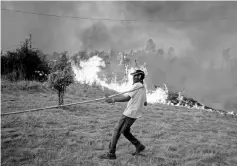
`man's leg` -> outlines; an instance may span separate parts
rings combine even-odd
[[[145,146],[141,144],[141,142],[131,134],[130,129],[132,125],[135,121],[137,119],[127,117],[126,119],[126,123],[125,124],[127,125],[124,125],[123,135],[134,145],[135,145],[136,149],[136,153],[139,153],[145,149]]]
[[[109,144],[109,152],[100,156],[99,157],[99,158],[104,159],[116,159],[116,155],[115,154],[116,150],[116,146],[119,138],[120,138],[121,134],[121,132],[125,123],[125,118],[127,117],[123,116],[122,116],[120,120],[117,123],[113,133],[112,138]]]
[[[125,124],[126,117],[124,116],[121,117],[121,118],[117,123],[113,133],[112,138],[109,144],[109,149],[110,151],[108,152],[113,153],[117,152],[116,151],[116,146],[119,138],[120,138],[122,131],[123,127]]]
[[[137,119],[127,117],[126,120],[126,125],[124,125],[123,132],[123,134],[125,137],[126,138],[134,145],[136,146],[141,143],[137,140],[139,139],[137,139],[131,134],[130,129],[132,125],[135,121]]]

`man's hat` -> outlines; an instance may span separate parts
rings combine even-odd
[[[133,76],[139,74],[143,74],[145,77],[145,73],[141,70],[137,70],[134,72],[130,74],[133,75]]]

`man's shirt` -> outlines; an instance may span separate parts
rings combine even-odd
[[[142,115],[142,111],[144,106],[144,102],[148,101],[147,100],[146,94],[146,90],[143,84],[139,82],[133,85],[132,90],[143,86],[143,88],[141,88],[132,92],[128,93],[128,95],[132,98],[129,101],[125,110],[122,114],[128,117],[135,118],[140,118]]]

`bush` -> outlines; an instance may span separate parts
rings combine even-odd
[[[49,74],[48,81],[49,85],[58,92],[58,100],[59,105],[61,105],[65,102],[63,100],[64,98],[64,94],[67,86],[68,86],[74,82],[74,74],[72,70],[71,63],[70,64],[69,59],[67,56],[67,52],[63,52],[60,58],[57,60],[52,69],[52,73]]]
[[[50,68],[46,59],[46,56],[40,51],[36,49],[29,49],[28,46],[28,40],[26,40],[24,44],[19,48],[13,51],[8,51],[5,56],[1,56],[1,74],[3,75],[7,75],[7,79],[8,78],[13,81],[20,80],[34,80],[43,81],[47,80],[47,76],[50,72]]]

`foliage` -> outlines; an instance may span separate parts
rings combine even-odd
[[[59,58],[55,63],[52,69],[52,73],[50,73],[48,80],[50,87],[51,87],[56,90],[57,90],[59,99],[59,105],[62,105],[63,103],[64,94],[67,86],[68,86],[74,82],[74,74],[72,70],[71,63],[69,60],[69,58],[67,56],[67,52],[63,52]]]
[[[171,46],[168,50],[168,55],[171,56],[174,54],[174,48],[172,47]]]
[[[157,50],[157,54],[163,56],[164,54],[164,50],[161,48]]]
[[[90,54],[92,53],[89,54],[85,51],[80,51],[71,56],[71,58],[75,63],[76,64],[80,63],[80,60],[84,61],[89,59],[90,55],[91,57],[94,56]]]
[[[152,39],[149,39],[146,44],[145,49],[145,51],[149,51],[154,52],[156,51],[156,45]]]
[[[42,52],[37,49],[30,49],[28,45],[29,41],[26,39],[24,43],[20,47],[13,51],[7,51],[6,55],[1,56],[1,74],[6,75],[8,75],[8,78],[13,81],[20,80],[38,80],[43,81],[47,79],[47,75],[49,74],[50,70],[50,68],[46,59],[46,57]]]

